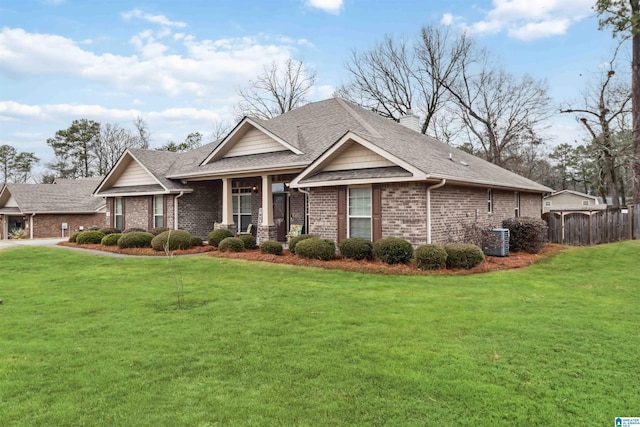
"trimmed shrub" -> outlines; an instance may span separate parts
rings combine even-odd
[[[132,228],[128,228],[122,231],[122,234],[125,234],[133,232],[147,232],[147,230],[145,229],[133,227]]]
[[[239,236],[239,238],[243,241],[245,249],[254,249],[257,247],[256,242],[256,238],[251,235],[248,235],[244,234]]]
[[[335,257],[335,244],[333,240],[327,239],[322,239],[315,237],[310,238],[298,242],[296,246],[296,253],[299,257],[311,259],[317,259],[327,261]]]
[[[153,237],[151,241],[151,246],[154,250],[159,251],[169,250],[171,251],[179,249],[189,249],[191,246],[191,241],[192,235],[186,231],[182,230],[167,230]]]
[[[243,241],[239,238],[235,237],[227,237],[220,242],[218,247],[219,251],[224,252],[228,250],[232,252],[241,252],[245,249]]]
[[[480,247],[473,244],[455,243],[457,244],[450,244],[443,246],[447,254],[446,263],[447,268],[456,269],[470,269],[480,264],[484,259],[484,255]]]
[[[193,235],[191,235],[190,242],[190,246],[193,247],[199,246],[203,246],[203,240],[201,237]]]
[[[83,245],[84,244],[101,244],[102,239],[106,235],[97,230],[90,230],[79,233],[76,239],[76,243]]]
[[[157,236],[162,233],[170,230],[169,228],[165,227],[155,227],[148,231],[155,236]]]
[[[218,246],[222,240],[229,237],[233,237],[233,235],[229,230],[223,229],[216,229],[218,230],[214,230],[208,234],[208,241],[209,245],[216,247],[218,247]]]
[[[260,245],[260,249],[261,253],[266,254],[281,255],[283,250],[283,247],[281,243],[276,241],[271,240],[267,240]]]
[[[118,242],[118,246],[120,249],[131,248],[151,248],[151,242],[154,237],[151,233],[145,232],[131,231],[133,232],[123,233]]]
[[[101,242],[102,246],[116,246],[119,239],[122,235],[121,233],[109,233],[111,234],[107,234],[102,238]]]
[[[373,243],[373,253],[375,257],[388,264],[393,264],[406,263],[410,262],[413,257],[413,248],[410,242],[404,239],[396,237],[385,237]]]
[[[108,227],[109,228],[103,228],[99,230],[101,232],[106,235],[113,234],[120,234],[123,232],[120,230],[121,229]]]
[[[339,248],[340,252],[343,257],[356,260],[371,259],[373,256],[373,246],[372,242],[368,240],[363,238],[356,237],[354,238],[349,238],[344,240],[339,243]]]
[[[77,237],[79,236],[80,232],[76,232],[72,234],[69,237],[68,241],[74,243],[78,242],[77,241]]]
[[[548,230],[547,223],[541,219],[528,217],[508,218],[501,223],[503,227],[509,229],[509,250],[515,252],[521,251],[533,254],[539,253],[547,242]]]
[[[289,251],[294,254],[296,253],[296,247],[299,242],[310,238],[316,238],[318,237],[313,235],[307,234],[300,234],[300,235],[292,237],[289,241],[288,246]]]
[[[414,256],[417,268],[423,270],[435,270],[445,267],[447,258],[447,253],[443,246],[430,244],[426,244],[418,247],[414,252]]]

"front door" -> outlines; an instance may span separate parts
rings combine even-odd
[[[287,193],[274,193],[273,196],[273,216],[274,224],[277,229],[277,240],[283,242],[286,240],[287,228]]]

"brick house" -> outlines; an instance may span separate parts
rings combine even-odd
[[[185,153],[175,153],[136,149],[127,150],[97,188],[93,195],[106,198],[107,224],[118,228],[159,226],[185,229],[204,238],[215,224],[234,232],[244,231],[253,223],[259,241],[270,239],[283,241],[291,225],[302,225],[303,232],[335,240],[358,236],[374,240],[388,236],[404,237],[416,246],[427,242],[444,243],[462,235],[465,225],[499,226],[503,219],[518,216],[541,217],[542,197],[553,190],[413,130],[417,117],[410,115],[402,118],[399,124],[336,97],[306,105],[269,120],[244,117],[224,139]]]
[[[68,237],[70,233],[93,226],[103,227],[105,221],[106,209],[104,200],[92,196],[93,191],[103,177],[74,180],[58,179],[54,184],[6,184],[0,192],[0,238],[8,239],[11,232],[22,229],[28,239],[43,238]]]

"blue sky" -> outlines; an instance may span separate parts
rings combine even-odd
[[[0,144],[9,144],[21,151],[33,151],[44,163],[54,158],[45,141],[59,129],[66,129],[74,119],[86,118],[131,128],[134,117],[141,116],[149,125],[154,148],[169,140],[182,141],[189,132],[201,131],[208,141],[214,121],[233,122],[237,89],[259,74],[265,64],[291,57],[302,60],[317,71],[318,82],[310,98],[317,100],[330,97],[334,89],[349,78],[343,68],[350,51],[368,49],[386,35],[414,38],[423,25],[434,23],[467,30],[479,44],[488,47],[508,71],[518,76],[527,73],[547,81],[555,104],[579,99],[589,77],[596,74],[615,46],[609,30],[599,31],[592,7],[594,0],[405,0],[390,1],[368,0],[165,0],[0,0]],[[546,135],[551,144],[579,141],[583,134],[573,118],[554,116]]]

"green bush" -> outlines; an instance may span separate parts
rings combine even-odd
[[[235,237],[227,237],[220,242],[218,248],[221,252],[225,252],[228,250],[232,252],[241,252],[245,249],[243,241],[239,238]]]
[[[165,227],[155,227],[148,231],[155,236],[157,236],[162,233],[170,230],[169,228]]]
[[[281,255],[283,250],[283,247],[281,243],[276,241],[270,240],[264,242],[260,245],[260,249],[261,253],[266,254]]]
[[[122,231],[122,234],[127,234],[133,232],[147,232],[147,230],[145,229],[134,227],[130,228],[128,228]]]
[[[333,240],[327,239],[321,239],[316,237],[312,237],[298,242],[296,246],[296,253],[299,257],[311,259],[318,259],[326,261],[334,258],[335,254],[335,244]]]
[[[546,222],[542,219],[527,217],[505,219],[502,224],[503,227],[509,229],[509,250],[515,252],[523,251],[528,253],[535,254],[539,252],[547,242],[548,232],[548,227]]]
[[[484,254],[479,246],[472,244],[457,243],[455,244],[450,244],[443,246],[447,254],[446,263],[447,268],[458,269],[470,269],[482,263],[484,259]]]
[[[120,249],[131,248],[151,248],[151,242],[154,237],[151,233],[146,232],[132,231],[133,232],[123,233],[118,242],[118,246]]]
[[[216,247],[218,247],[218,246],[222,240],[228,237],[233,237],[233,235],[229,230],[223,229],[216,229],[218,230],[214,230],[208,234],[208,241],[209,245]]]
[[[78,242],[77,241],[77,237],[79,236],[80,232],[76,232],[72,234],[69,237],[68,241],[74,243]]]
[[[423,270],[435,270],[445,267],[447,258],[447,252],[441,245],[426,244],[418,247],[414,252],[414,256],[417,268]]]
[[[410,242],[404,239],[395,237],[385,237],[373,243],[373,253],[375,257],[388,264],[393,264],[406,263],[410,262],[413,257],[413,248]]]
[[[310,238],[316,238],[318,237],[313,235],[307,234],[300,234],[300,235],[292,237],[289,242],[288,244],[288,248],[290,252],[295,254],[296,252],[296,247],[299,242]]]
[[[153,237],[151,241],[151,247],[157,251],[162,251],[166,250],[173,251],[179,249],[189,249],[191,246],[191,241],[192,235],[186,231],[182,230],[167,230]]]
[[[366,239],[362,238],[354,237],[356,238],[349,238],[344,240],[339,243],[339,248],[340,252],[343,257],[356,260],[369,259],[373,258],[373,246],[372,242]]]
[[[84,244],[101,244],[102,238],[106,235],[97,230],[89,230],[80,233],[76,238],[76,243],[83,245]]]
[[[119,239],[122,235],[121,233],[109,233],[104,236],[101,241],[102,246],[116,246]]]
[[[248,235],[244,234],[239,236],[239,238],[243,241],[245,249],[254,249],[257,247],[256,242],[256,238],[251,235]]]
[[[121,230],[117,228],[107,227],[108,228],[103,228],[99,230],[101,232],[106,235],[113,234],[119,234],[123,232]]]
[[[191,247],[202,246],[203,246],[203,239],[199,236],[191,235],[190,242]]]

